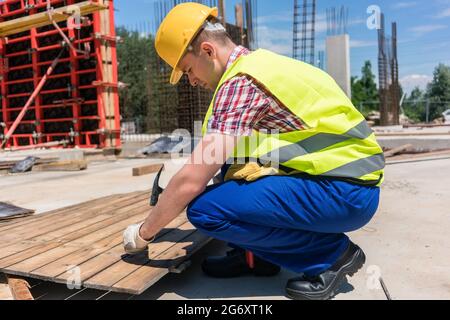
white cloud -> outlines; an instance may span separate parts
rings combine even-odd
[[[280,13],[271,15],[263,16],[258,17],[258,23],[261,24],[271,23],[282,22],[289,22],[293,23],[293,13],[289,11],[287,11]]]
[[[439,18],[438,19],[450,17],[450,8],[449,8],[447,9],[446,9],[441,12],[435,16],[435,18]]]
[[[357,40],[356,40],[350,40],[350,47],[353,48],[367,47],[376,46],[378,45],[378,42],[376,41]]]
[[[257,29],[258,35],[258,43],[259,47],[273,51],[277,53],[289,56],[293,55],[292,54],[292,31],[283,29],[270,28],[264,25],[260,25]]]
[[[410,93],[414,88],[418,87],[423,90],[426,89],[427,84],[431,82],[433,79],[433,77],[428,75],[415,74],[411,74],[401,78],[400,82],[405,92]]]
[[[417,35],[415,36],[420,36],[425,34],[428,33],[448,28],[448,26],[446,25],[420,25],[422,26],[418,26],[408,29],[411,31]]]
[[[316,17],[315,26],[315,30],[317,34],[319,34],[327,31],[327,25],[326,14],[318,14]]]
[[[414,7],[418,5],[418,2],[414,2],[416,1],[412,2],[398,2],[393,5],[392,6],[393,9],[404,9]]]

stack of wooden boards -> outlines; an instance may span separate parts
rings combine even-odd
[[[143,221],[150,211],[149,202],[150,191],[120,195],[116,195],[94,200],[81,204],[22,219],[15,222],[0,223],[0,272],[75,286],[139,295],[169,272],[174,271],[186,262],[193,253],[209,242],[210,238],[200,233],[190,223],[184,213],[169,224],[157,237],[154,243],[149,245],[148,251],[134,256],[126,255],[123,249],[122,238],[123,232],[128,225]]]

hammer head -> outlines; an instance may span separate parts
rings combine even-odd
[[[162,166],[156,177],[154,181],[152,192],[150,200],[150,206],[154,207],[155,206],[157,205],[159,198],[160,194],[164,191],[159,185],[159,183],[162,171],[164,170],[164,166]]]

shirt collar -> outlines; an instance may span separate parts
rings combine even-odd
[[[226,69],[228,69],[239,57],[250,54],[250,50],[242,46],[237,46],[233,51],[230,56],[226,66]]]

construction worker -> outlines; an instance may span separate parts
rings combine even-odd
[[[299,273],[298,277],[289,280],[285,287],[287,296],[294,299],[328,299],[334,296],[347,275],[354,275],[365,263],[365,253],[344,234],[361,228],[371,220],[377,210],[385,163],[383,153],[366,121],[331,77],[321,70],[307,64],[264,50],[250,51],[233,43],[222,25],[217,22],[218,10],[196,3],[185,3],[177,6],[169,12],[158,30],[155,41],[157,53],[173,68],[169,83],[176,84],[185,73],[192,86],[200,86],[214,91],[214,97],[206,116],[203,129],[204,137],[185,166],[173,178],[144,223],[131,226],[124,233],[125,251],[132,254],[145,250],[158,232],[186,208],[189,220],[198,229],[213,238],[228,242],[232,250],[222,257],[209,257],[202,264],[203,271],[209,276],[227,278],[244,275],[273,276],[279,273],[281,267]],[[207,187],[208,182],[220,171],[223,182]]]

